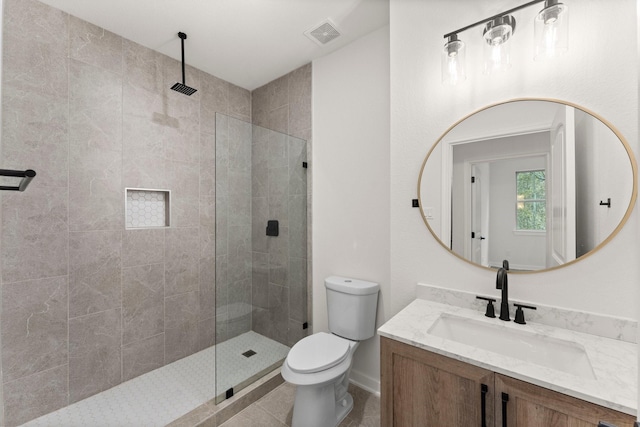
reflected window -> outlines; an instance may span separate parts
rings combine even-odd
[[[546,193],[545,170],[533,170],[531,171],[516,171],[516,230],[533,231],[546,231]]]

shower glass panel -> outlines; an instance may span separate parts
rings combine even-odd
[[[290,347],[306,335],[307,309],[307,212],[306,141],[220,114],[216,114],[216,350],[216,402],[222,401],[281,365]]]

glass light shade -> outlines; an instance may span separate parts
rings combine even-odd
[[[509,15],[488,22],[483,33],[483,37],[485,41],[484,50],[484,73],[489,74],[510,68],[510,43],[506,43],[511,37],[515,29],[515,19]]]
[[[510,51],[509,44],[487,45],[484,47],[484,74],[490,74],[505,70],[511,67],[510,56]]]
[[[564,53],[568,50],[568,7],[560,2],[546,7],[537,15],[534,21],[534,33],[535,43],[534,60],[552,58]]]
[[[454,36],[445,44],[442,53],[441,69],[442,73],[442,82],[454,85],[466,79],[465,68],[465,55],[466,51],[465,47],[465,43],[459,40]]]

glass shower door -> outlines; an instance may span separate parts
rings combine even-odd
[[[307,208],[306,141],[244,122],[218,113],[216,119],[216,378],[217,402],[222,401],[281,365],[291,345],[306,335],[307,309]]]

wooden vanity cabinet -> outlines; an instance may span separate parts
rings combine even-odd
[[[487,427],[494,425],[494,372],[487,370],[390,339],[381,336],[381,427],[409,427],[478,426],[484,412]],[[483,383],[487,391],[483,394]]]
[[[503,375],[495,374],[496,405],[495,409],[496,419],[496,426],[521,427],[596,427],[601,420],[620,427],[634,427],[635,417],[576,398]],[[502,392],[508,397],[505,408],[502,407]],[[503,413],[506,409],[506,420],[503,419]]]
[[[467,427],[471,426],[496,427],[596,427],[599,421],[605,421],[621,427],[633,427],[635,417],[502,375],[463,362],[390,339],[381,336],[381,427],[415,427]],[[506,424],[502,416],[506,410]],[[503,406],[503,396],[507,399]]]

